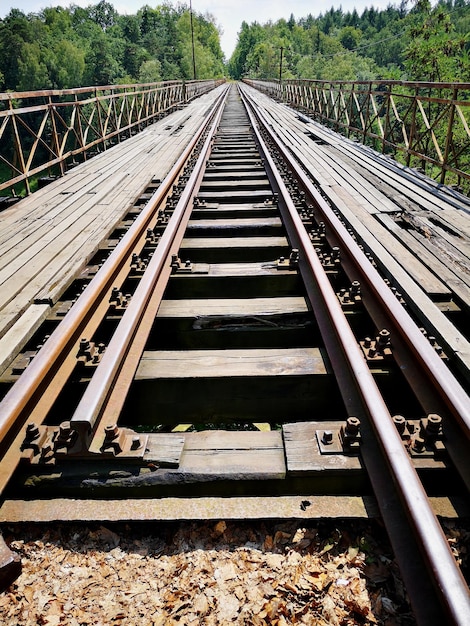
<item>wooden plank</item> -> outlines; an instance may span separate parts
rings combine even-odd
[[[307,493],[300,496],[260,496],[252,497],[230,496],[226,494],[222,497],[201,497],[146,498],[130,500],[123,499],[119,500],[54,499],[46,500],[5,500],[0,507],[0,523],[30,522],[81,521],[85,520],[107,522],[115,521],[208,520],[232,519],[236,520],[259,519],[300,519],[309,520],[327,518],[358,518],[379,517],[379,511],[374,498],[363,496],[322,496]],[[439,513],[448,518],[460,517],[450,501],[446,507],[440,504]],[[463,510],[468,511],[468,505]]]
[[[282,224],[280,218],[276,217],[268,218],[270,217],[255,217],[251,218],[235,218],[222,220],[220,219],[191,219],[188,223],[188,229],[191,231],[196,231],[199,229],[206,229],[210,228],[216,230],[251,228],[281,228]]]
[[[4,212],[0,224],[0,264],[3,268],[3,311],[1,318],[3,324],[0,333],[5,332],[26,309],[39,292],[46,292],[53,301],[80,269],[85,258],[90,256],[151,178],[163,178],[190,139],[195,128],[216,96],[210,93],[202,102],[188,104],[184,128],[180,128],[176,121],[183,118],[178,111],[173,127],[166,119],[153,125],[141,133],[71,170],[63,177]],[[120,171],[120,179],[115,178]],[[77,237],[82,237],[80,244]]]
[[[447,287],[470,307],[470,274],[466,275],[464,271],[458,273],[459,268],[457,264],[451,265],[446,264],[442,255],[438,256],[436,248],[429,240],[418,232],[406,230],[402,228],[388,215],[381,215],[377,217],[384,225],[391,232],[399,239],[437,276],[444,281]],[[454,266],[458,272],[452,271]]]
[[[333,470],[338,472],[345,471],[361,471],[362,467],[359,456],[349,456],[342,454],[334,454],[322,455],[317,441],[316,434],[317,429],[326,430],[338,428],[338,421],[326,421],[321,423],[315,422],[303,422],[284,424],[282,428],[284,440],[287,469],[288,473],[293,475],[306,474],[315,474]],[[334,420],[335,416],[330,416]]]
[[[286,470],[282,437],[280,432],[266,432],[207,431],[196,433],[185,433],[185,445],[180,464],[179,471],[183,474],[200,474],[223,480],[240,480],[253,479],[260,480],[285,478]]]
[[[293,313],[307,313],[309,309],[304,297],[286,297],[280,298],[271,297],[267,298],[250,298],[228,299],[163,300],[159,309],[157,317],[191,317],[214,316],[267,315],[273,315]]]
[[[140,423],[149,425],[162,424],[174,426],[179,423],[218,424],[256,422],[278,423],[285,421],[287,416],[292,420],[305,420],[314,413],[320,420],[336,405],[341,402],[334,379],[320,350],[312,348],[296,349],[254,349],[190,350],[145,352],[137,369],[134,383],[126,404],[125,415],[139,416]]]
[[[231,237],[229,238],[220,237],[202,238],[193,238],[189,237],[184,239],[181,246],[181,250],[194,249],[200,249],[205,250],[213,248],[242,249],[246,249],[255,247],[268,249],[271,248],[288,247],[288,243],[286,237],[255,237],[244,238]]]
[[[296,152],[304,164],[309,163],[315,173],[315,179],[319,169],[323,172],[328,172],[328,185],[338,184],[347,186],[349,194],[358,200],[368,212],[372,214],[379,212],[396,212],[397,208],[395,204],[378,191],[376,187],[368,182],[365,178],[358,176],[356,172],[347,166],[345,162],[337,158],[332,158],[324,151],[323,146],[318,145],[308,136],[299,133],[300,128],[295,128],[295,131],[288,132],[284,127],[277,127],[277,132],[284,135],[288,145],[293,149],[294,144],[298,144]],[[291,119],[285,119],[286,123],[292,123]]]
[[[314,146],[320,155],[326,152],[331,154],[334,162],[344,161],[354,167],[360,176],[367,179],[378,190],[387,189],[385,196],[396,202],[407,196],[417,206],[421,206],[438,214],[449,213],[445,218],[450,226],[457,223],[466,236],[470,236],[470,222],[468,218],[470,211],[470,204],[466,198],[446,187],[439,187],[436,183],[391,159],[374,151],[369,147],[352,141],[313,121],[306,123],[300,122],[296,111],[275,102],[260,92],[249,89],[251,93],[260,101],[269,112],[274,129],[286,119],[300,136],[304,136],[306,142]],[[307,137],[307,133],[312,133],[314,137],[319,137],[324,145],[320,147],[315,140]],[[399,193],[392,193],[397,189]]]
[[[182,350],[213,349],[250,348],[318,345],[320,338],[316,321],[303,297],[283,297],[224,299],[219,297],[190,300],[164,300],[161,305],[149,341],[147,350]]]
[[[429,295],[439,295],[450,294],[450,291],[443,282],[427,269],[419,259],[407,249],[386,229],[381,226],[379,222],[360,206],[352,202],[347,192],[344,188],[337,186],[327,192],[334,203],[344,215],[344,209],[347,205],[349,212],[349,216],[345,216],[348,222],[357,233],[356,227],[359,221],[368,231],[362,232],[360,236],[365,245],[372,250],[379,264],[390,269],[388,260],[391,256],[423,289]],[[354,217],[350,220],[351,212],[354,212]]]
[[[430,327],[431,331],[445,351],[455,355],[457,365],[466,376],[470,368],[470,344],[448,319],[444,316],[426,294],[419,283],[412,278],[389,252],[384,249],[379,240],[370,237],[366,228],[339,196],[335,195],[334,191],[330,189],[330,197],[334,204],[338,206],[346,221],[350,223],[360,238],[366,240],[371,251],[381,262],[383,272],[392,279],[394,284],[406,298],[408,305],[418,319],[426,320],[426,324]],[[450,293],[447,287],[445,292]]]
[[[261,376],[265,377],[319,375],[323,376],[327,375],[327,369],[323,356],[318,348],[295,348],[293,349],[223,350],[164,351],[144,352],[136,373],[136,380],[140,380],[160,378],[168,379],[175,378],[216,378]]]
[[[146,445],[146,458],[151,459],[152,462],[157,464],[161,467],[179,467],[185,443],[184,437],[178,433],[150,433]]]
[[[50,307],[44,304],[40,305],[31,304],[25,312],[14,324],[7,328],[11,320],[7,317],[6,324],[2,323],[4,318],[0,318],[0,373],[5,369],[16,355],[31,338],[34,333],[47,316],[50,311]]]

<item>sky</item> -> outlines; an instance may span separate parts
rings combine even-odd
[[[292,13],[296,19],[307,16],[310,12],[314,17],[324,13],[333,6],[342,8],[344,12],[352,11],[355,7],[359,14],[367,7],[373,6],[377,9],[384,9],[390,4],[399,4],[399,0],[292,0],[288,1],[284,0],[191,0],[193,11],[204,14],[209,13],[213,15],[217,24],[222,29],[221,46],[228,61],[237,43],[237,36],[243,21],[251,23],[256,21],[263,24],[270,20],[274,22],[281,18],[289,19]],[[66,7],[71,4],[82,6],[97,4],[98,0],[74,0],[73,2],[56,0],[1,0],[0,13],[0,18],[5,17],[13,7],[27,13],[36,13],[46,7],[59,5]],[[134,14],[144,5],[155,7],[163,3],[163,0],[108,0],[120,14]],[[189,0],[182,0],[182,4],[189,5]]]

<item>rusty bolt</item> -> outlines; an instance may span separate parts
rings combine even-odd
[[[424,450],[425,446],[425,442],[423,438],[421,437],[416,437],[414,440],[413,445],[413,449],[417,452],[421,452]]]
[[[324,431],[321,442],[326,445],[331,444],[333,440],[333,433],[331,430],[328,430]]]
[[[59,437],[62,439],[66,439],[70,435],[72,428],[71,430],[71,425],[70,421],[65,421],[60,424],[59,429]]]
[[[360,421],[358,418],[354,417],[348,417],[346,421],[346,425],[345,432],[348,436],[354,437],[358,435],[360,425]]]
[[[119,433],[119,429],[116,423],[112,425],[109,425],[105,427],[105,438],[107,442],[112,441],[118,437]]]
[[[80,354],[84,354],[90,347],[90,343],[87,338],[82,338],[79,343],[79,350]]]
[[[402,434],[404,433],[406,426],[406,422],[405,418],[401,415],[394,415],[392,419],[399,433]]]
[[[121,293],[119,289],[116,286],[112,288],[112,290],[109,301],[111,303],[116,302],[117,304],[120,300]]]
[[[331,255],[331,260],[334,261],[339,261],[340,257],[340,251],[339,247],[336,246],[332,248]]]
[[[291,254],[290,252],[289,262],[291,266],[293,265],[297,265],[299,261],[299,250],[297,249],[292,249]]]
[[[379,333],[376,339],[378,346],[383,349],[389,346],[390,344],[390,332],[386,329],[382,329]]]
[[[356,296],[360,294],[360,282],[358,281],[353,281],[351,285],[350,291],[352,295]]]
[[[132,439],[131,446],[131,450],[137,450],[141,447],[141,443],[140,438],[139,436],[133,436]]]
[[[429,414],[427,420],[426,430],[426,434],[432,436],[437,436],[441,427],[442,423],[442,417],[437,414]]]
[[[38,438],[40,433],[39,434],[39,429],[37,425],[33,422],[32,422],[27,425],[26,430],[25,439],[27,442],[31,442]]]

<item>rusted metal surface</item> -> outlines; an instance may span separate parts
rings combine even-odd
[[[91,433],[106,400],[110,395],[113,385],[117,384],[117,378],[133,341],[136,352],[136,340],[143,347],[146,337],[139,341],[136,336],[148,327],[143,318],[151,299],[154,305],[150,310],[150,320],[153,321],[155,308],[159,306],[171,269],[167,262],[168,258],[178,250],[192,210],[192,203],[196,181],[200,178],[220,115],[220,113],[212,122],[211,131],[206,139],[193,172],[185,185],[185,189],[170,219],[144,275],[110,343],[106,354],[97,369],[71,420],[71,426],[81,432]],[[126,361],[126,378],[135,371],[136,364],[132,365]],[[126,392],[121,383],[120,387],[120,397],[126,397]],[[167,273],[162,275],[165,265]],[[156,298],[157,292],[161,298]],[[223,101],[217,104],[222,105]]]

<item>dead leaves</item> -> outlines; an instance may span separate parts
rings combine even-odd
[[[381,617],[388,626],[399,626],[404,600],[380,589],[380,585],[393,583],[397,573],[389,574],[391,562],[375,553],[375,544],[368,538],[365,552],[361,550],[363,537],[352,539],[345,530],[322,528],[305,528],[294,522],[282,524],[249,524],[220,521],[216,524],[155,525],[146,535],[137,527],[60,528],[26,540],[24,529],[18,529],[12,546],[23,556],[23,573],[10,590],[0,596],[0,623],[7,625],[36,624],[52,626],[116,625],[209,626],[216,625],[289,626],[293,624],[352,626],[356,624],[376,624]]]

